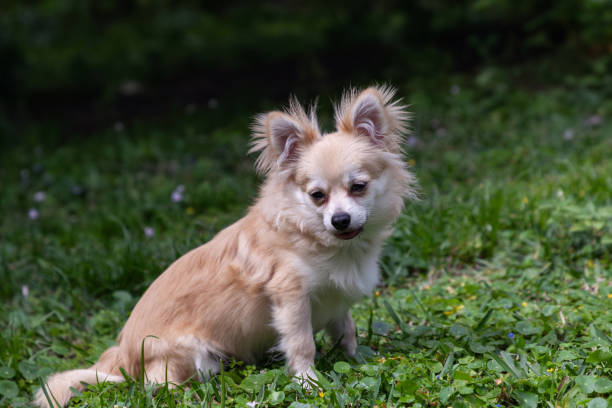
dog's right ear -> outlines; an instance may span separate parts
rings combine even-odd
[[[261,152],[256,162],[256,169],[261,174],[266,174],[272,171],[290,170],[299,157],[301,149],[310,144],[321,136],[313,113],[307,115],[302,107],[296,101],[292,99],[289,110],[285,112],[275,111],[257,116],[253,128],[253,139],[250,152]]]

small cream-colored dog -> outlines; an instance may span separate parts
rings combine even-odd
[[[124,381],[119,368],[136,377],[141,375],[141,350],[145,357],[144,365],[147,381],[181,383],[194,376],[204,378],[220,370],[220,364],[234,358],[251,363],[258,361],[272,348],[283,352],[290,372],[302,379],[317,377],[313,371],[315,352],[314,333],[324,328],[353,357],[357,346],[355,326],[348,307],[373,291],[378,281],[378,261],[383,243],[403,207],[405,198],[412,198],[414,178],[404,164],[400,141],[407,128],[408,113],[398,100],[393,102],[394,90],[388,87],[371,87],[359,93],[352,90],[346,93],[336,109],[336,132],[321,135],[314,112],[308,113],[294,100],[286,112],[274,111],[256,118],[251,152],[260,152],[256,169],[267,177],[257,200],[246,216],[222,231],[211,241],[191,251],[176,261],[149,287],[135,307],[117,339],[117,344],[105,351],[92,367],[58,373],[49,377],[46,392],[62,406],[73,396],[69,388],[84,389],[82,382],[93,384],[99,381]],[[49,407],[42,389],[36,394],[35,405]]]

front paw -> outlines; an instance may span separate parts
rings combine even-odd
[[[318,378],[316,374],[310,366],[309,368],[298,373],[296,373],[294,377],[299,384],[305,389],[313,389],[314,383]]]

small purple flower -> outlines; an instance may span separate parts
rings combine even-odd
[[[185,190],[185,189],[184,185],[178,185],[172,193],[171,196],[171,200],[176,203],[183,201],[183,194]]]
[[[33,208],[30,208],[28,212],[28,217],[33,221],[38,219],[39,217],[39,213],[37,209]]]
[[[421,142],[419,138],[413,135],[410,135],[406,141],[407,146],[410,147],[414,147],[418,146]]]
[[[508,305],[503,306],[506,308],[504,309],[508,309],[511,307]]]
[[[603,120],[602,116],[598,115],[593,115],[586,119],[584,122],[585,125],[591,127],[599,125],[603,122]]]
[[[436,375],[436,379],[439,380],[440,379],[440,375]]]
[[[508,335],[509,338],[512,339],[514,338],[514,333],[512,332],[511,331]]]
[[[34,192],[33,198],[35,202],[41,202],[45,200],[46,199],[46,195],[43,191],[39,191],[35,193]]]
[[[148,238],[150,238],[154,236],[155,235],[155,231],[154,228],[150,227],[146,226],[148,227],[145,227],[143,231],[144,231],[144,235]]]
[[[183,200],[183,196],[182,193],[175,191],[173,191],[171,195],[171,200],[176,203],[180,202]]]
[[[494,404],[496,405],[494,406],[499,408],[503,406],[500,404]]]

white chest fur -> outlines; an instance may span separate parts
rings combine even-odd
[[[325,261],[317,263],[310,282],[311,292],[312,324],[315,331],[321,329],[332,319],[342,316],[351,305],[366,296],[372,293],[379,281],[378,260],[380,248],[363,245],[352,245],[334,252],[326,257]]]

